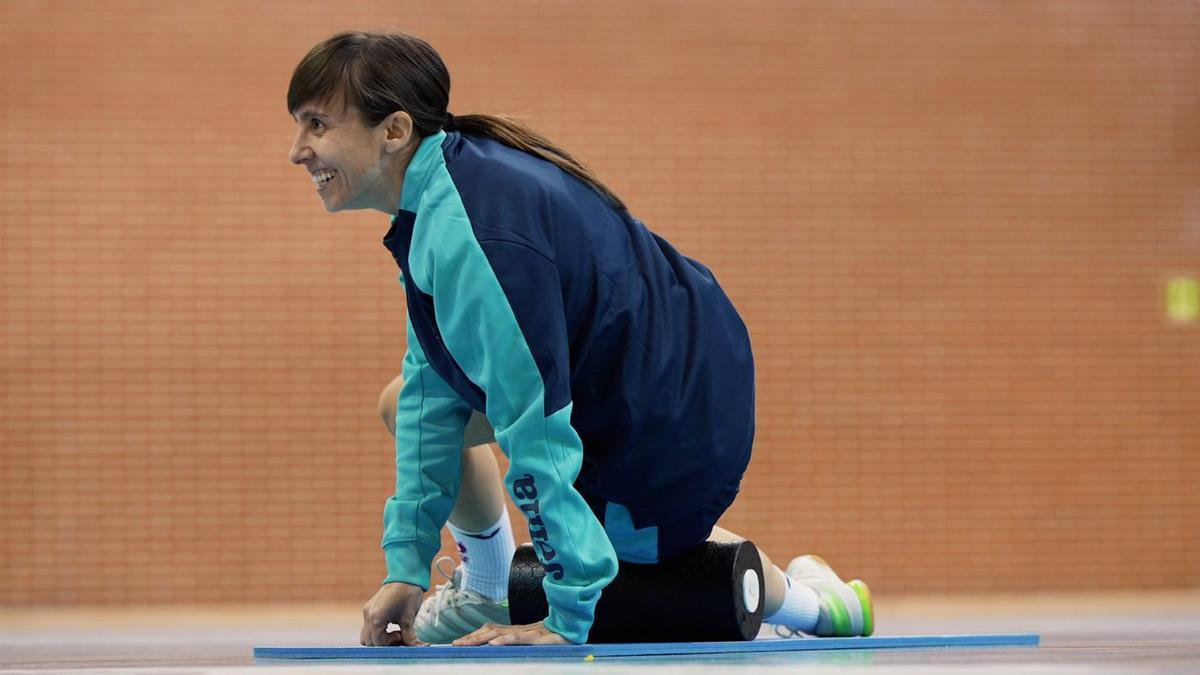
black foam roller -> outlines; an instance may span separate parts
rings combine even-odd
[[[723,641],[754,640],[763,621],[764,579],[760,557],[753,543],[704,542],[666,562],[648,565],[620,562],[618,575],[602,592],[588,639],[590,643]],[[548,607],[542,584],[544,570],[531,545],[525,544],[517,548],[510,571],[509,592],[509,612],[513,625],[533,623],[547,618]]]

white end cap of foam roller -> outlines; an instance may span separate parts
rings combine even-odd
[[[760,599],[759,586],[759,577],[757,572],[752,569],[747,569],[744,574],[743,581],[743,601],[747,612],[752,613],[756,612],[758,608]]]

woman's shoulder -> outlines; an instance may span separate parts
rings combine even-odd
[[[455,133],[449,138],[443,149],[447,168],[459,189],[473,191],[478,190],[488,193],[494,198],[552,194],[563,189],[565,172],[552,163],[494,139]]]

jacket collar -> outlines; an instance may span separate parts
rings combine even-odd
[[[402,192],[399,210],[404,211],[415,212],[419,200],[435,170],[444,162],[441,150],[442,144],[446,137],[446,133],[440,130],[435,133],[424,138],[408,164],[402,186]]]

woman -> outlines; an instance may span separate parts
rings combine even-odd
[[[396,441],[397,492],[385,505],[383,546],[389,575],[364,608],[363,645],[421,644],[427,640],[461,645],[585,643],[600,593],[616,573],[618,559],[642,563],[661,561],[707,539],[738,539],[714,524],[734,499],[751,454],[754,425],[753,365],[748,331],[708,268],[678,252],[631,216],[618,197],[569,154],[515,120],[485,115],[451,116],[447,111],[451,80],[441,58],[426,42],[404,34],[341,33],[314,47],[294,71],[286,101],[298,128],[289,159],[307,169],[328,212],[372,208],[394,217],[384,242],[400,268],[408,306],[408,347],[401,376],[384,390],[379,408]],[[801,556],[783,573],[764,556],[767,620],[795,631],[832,635],[870,635],[872,622],[868,590],[861,582],[843,583],[818,557]],[[508,626],[505,593],[513,540],[490,442],[493,438],[511,461],[503,484],[529,523],[530,535],[544,567],[549,616],[535,625]],[[421,606],[446,520],[463,556],[462,566]]]

